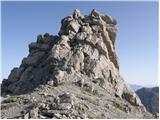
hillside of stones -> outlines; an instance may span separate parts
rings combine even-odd
[[[36,42],[29,44],[29,55],[23,59],[21,64],[19,67],[13,68],[8,78],[2,81],[1,90],[4,99],[1,105],[1,118],[74,118],[76,119],[81,118],[81,119],[90,118],[154,118],[155,116],[147,112],[145,108],[142,104],[138,96],[130,88],[119,74],[119,62],[116,53],[115,46],[117,27],[117,21],[110,16],[104,15],[93,9],[89,15],[83,16],[77,8],[70,17],[68,16],[62,19],[59,34],[54,36],[47,33],[43,35],[38,35]]]

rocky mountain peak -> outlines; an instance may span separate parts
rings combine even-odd
[[[107,59],[111,61],[115,67],[115,68],[119,69],[119,66],[116,53],[115,50],[115,45],[116,33],[117,29],[116,26],[117,22],[112,17],[108,16],[102,15],[97,11],[93,9],[89,16],[82,16],[79,10],[77,9],[76,9],[73,14],[72,16],[68,16],[63,19],[62,19],[61,23],[62,25],[59,34],[62,38],[62,36],[68,37],[71,41],[69,41],[75,44],[77,44],[85,43],[89,44],[93,47],[97,49],[100,55],[103,54],[106,58]]]
[[[104,15],[93,9],[89,15],[81,16],[80,10],[76,9],[71,16],[68,16],[62,19],[59,34],[54,36],[47,33],[43,35],[38,35],[36,42],[29,44],[29,55],[23,59],[21,64],[18,68],[14,68],[8,78],[2,81],[2,95],[5,96],[8,94],[14,96],[18,96],[20,101],[29,100],[26,107],[22,102],[21,106],[24,106],[27,110],[23,110],[23,114],[19,116],[31,118],[41,118],[42,116],[48,118],[53,118],[57,115],[62,118],[103,118],[117,118],[115,117],[128,118],[132,117],[135,118],[151,118],[151,115],[145,111],[145,109],[140,100],[124,81],[119,73],[119,64],[115,49],[115,44],[117,28],[117,21],[110,16]],[[28,107],[34,103],[34,107],[28,110]],[[13,115],[7,115],[9,116],[13,118]]]

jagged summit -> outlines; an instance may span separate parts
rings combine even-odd
[[[14,96],[22,107],[15,115],[11,114],[6,115],[4,111],[2,111],[2,116],[12,118],[16,118],[18,115],[23,118],[153,118],[150,114],[146,112],[144,107],[137,96],[128,86],[121,77],[119,73],[119,64],[115,49],[115,44],[117,28],[116,27],[117,23],[116,20],[109,16],[103,15],[94,9],[90,14],[85,16],[81,15],[80,10],[76,9],[72,16],[68,16],[62,19],[60,31],[57,36],[50,35],[47,33],[43,35],[39,35],[36,42],[29,44],[29,55],[23,59],[19,68],[14,68],[8,78],[2,82],[2,95],[5,96],[8,94]],[[27,104],[22,103],[27,101]],[[18,106],[16,106],[18,110]]]
[[[119,71],[118,73],[119,66],[116,53],[114,43],[115,45],[116,27],[116,23],[114,19],[110,17],[102,15],[94,9],[90,15],[85,17],[81,15],[79,10],[76,8],[72,16],[68,16],[61,20],[62,25],[58,36],[49,35],[47,32],[44,36],[40,35],[37,38],[37,42],[32,42],[34,43],[29,44],[29,50],[30,54],[22,60],[22,63],[19,68],[14,68],[11,73],[8,79],[4,81],[8,87],[6,88],[8,92],[15,93],[25,92],[35,87],[34,85],[43,83],[46,84],[45,82],[50,81],[50,77],[52,77],[52,74],[55,75],[53,72],[57,71],[57,69],[64,73],[67,72],[67,73],[75,71],[80,72],[88,76],[92,76],[92,78],[101,78],[106,77],[107,79],[109,72],[113,76],[119,78]],[[31,86],[29,85],[24,88],[24,84],[28,84],[32,83],[36,83]],[[105,71],[106,67],[111,67]],[[17,83],[19,87],[16,87]],[[24,90],[20,87],[21,85]],[[44,73],[42,74],[38,72]],[[85,59],[88,58],[88,60]],[[3,92],[3,86],[2,89]],[[53,77],[55,80],[54,76]]]

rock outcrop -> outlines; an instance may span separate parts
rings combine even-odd
[[[156,115],[157,116],[159,116],[159,87],[155,87],[151,88],[142,88],[136,91],[137,94],[141,100],[143,105],[146,107],[146,110]]]
[[[36,42],[31,43],[29,46],[29,55],[23,59],[21,64],[18,68],[14,68],[8,78],[2,81],[2,96],[5,97],[8,95],[7,99],[2,102],[2,118],[154,118],[151,114],[146,111],[139,98],[130,88],[121,77],[119,73],[119,64],[115,48],[115,44],[117,28],[117,21],[110,16],[103,15],[94,9],[89,15],[83,16],[77,8],[73,14],[62,19],[61,24],[62,24],[58,35],[54,36],[47,33],[43,35],[39,35]]]

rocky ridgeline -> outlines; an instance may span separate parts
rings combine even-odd
[[[19,68],[14,68],[8,78],[2,81],[2,94],[4,97],[9,96],[2,102],[2,118],[152,118],[153,116],[146,111],[140,100],[137,96],[128,86],[121,77],[119,73],[119,64],[115,49],[115,42],[117,29],[116,27],[117,23],[116,20],[109,16],[103,15],[93,9],[89,16],[82,16],[77,8],[72,16],[68,16],[63,19],[62,18],[60,31],[57,36],[52,36],[47,33],[43,35],[39,35],[36,42],[29,44],[29,55],[23,59]]]

